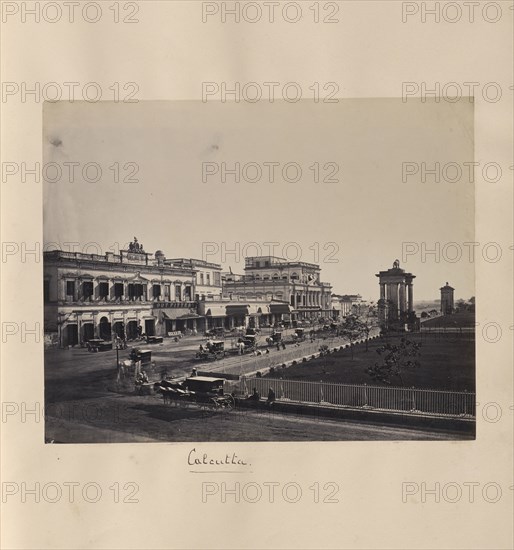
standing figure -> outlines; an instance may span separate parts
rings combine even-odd
[[[276,398],[275,392],[274,391],[272,387],[269,388],[268,396],[266,404],[269,406],[270,406],[275,402]]]

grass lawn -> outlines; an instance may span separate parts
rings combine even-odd
[[[422,327],[439,328],[453,328],[458,327],[466,328],[475,327],[475,313],[464,311],[466,312],[455,313],[451,315],[445,315],[426,320],[422,323]]]
[[[408,335],[408,338],[422,343],[419,359],[420,368],[404,372],[405,385],[422,388],[475,391],[475,339],[473,334],[460,335],[456,334],[425,334],[417,333]],[[365,344],[355,345],[353,360],[350,348],[278,371],[280,377],[286,379],[320,381],[337,383],[382,385],[370,378],[365,371],[370,366],[382,360],[376,351],[378,347],[384,344],[385,340],[377,339],[369,342],[367,353]],[[388,337],[391,343],[399,340],[400,336]],[[400,380],[393,380],[392,385],[399,386]]]

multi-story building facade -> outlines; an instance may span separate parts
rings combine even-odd
[[[135,240],[127,250],[103,255],[68,252],[58,250],[44,253],[44,320],[46,338],[62,347],[81,345],[94,338],[110,340],[116,335],[131,341],[142,334],[164,336],[188,330],[195,332],[217,327],[228,329],[244,326],[258,327],[285,320],[332,318],[331,285],[319,281],[320,269],[318,265],[301,262],[288,262],[280,258],[256,257],[246,259],[245,275],[222,274],[220,265],[200,260],[183,258],[167,259],[162,251],[151,254],[145,252]]]
[[[165,260],[166,265],[174,266],[179,268],[192,269],[195,273],[195,292],[194,299],[196,302],[208,300],[218,300],[222,298],[221,265],[202,260],[182,258],[173,259]]]
[[[174,265],[167,262],[163,253],[159,250],[155,255],[147,253],[136,242],[130,244],[130,249],[103,255],[53,251],[44,253],[44,304],[45,332],[62,347],[80,344],[94,338],[109,340],[116,334],[123,338],[132,339],[143,333],[150,335],[165,335],[172,331],[196,328],[199,320],[195,298],[197,271],[193,264]]]
[[[335,318],[338,317],[343,318],[351,314],[362,315],[368,311],[369,305],[362,297],[360,294],[350,295],[336,295],[332,294],[332,304]]]
[[[223,273],[223,296],[230,300],[262,300],[280,302],[290,307],[283,308],[284,315],[290,315],[290,320],[316,319],[322,317],[332,318],[331,289],[331,284],[320,281],[320,267],[313,263],[289,261],[282,258],[270,256],[246,257],[244,275],[237,275],[230,273]]]

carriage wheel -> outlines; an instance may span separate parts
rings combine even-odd
[[[226,396],[227,399],[224,400],[222,404],[222,407],[228,411],[231,411],[235,406],[235,400],[233,396],[231,395]]]
[[[217,410],[220,406],[220,405],[216,398],[209,398],[209,400],[205,403],[208,408]]]

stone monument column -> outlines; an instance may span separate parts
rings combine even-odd
[[[393,318],[396,319],[398,318],[398,307],[399,303],[398,298],[398,283],[388,283],[387,296],[388,294],[388,300],[391,304],[391,308],[390,313]]]
[[[405,284],[406,283],[403,282],[399,283],[399,302],[400,316],[405,313],[407,309],[406,304],[406,293]]]

